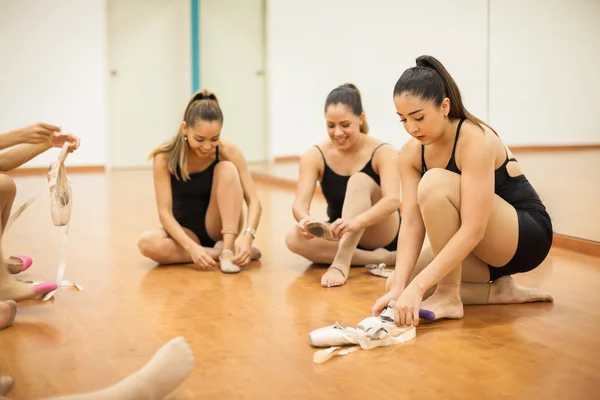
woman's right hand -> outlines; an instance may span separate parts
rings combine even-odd
[[[306,230],[306,224],[312,221],[313,220],[311,216],[307,216],[298,222],[297,228],[299,233],[307,240],[311,240],[315,237]]]
[[[388,305],[393,307],[395,303],[403,292],[403,290],[395,287],[393,287],[386,294],[378,299],[375,303],[371,310],[372,316],[378,316],[382,312],[384,308],[388,306]]]
[[[216,262],[207,252],[201,245],[195,244],[188,251],[194,263],[204,268],[213,268],[217,266]]]
[[[20,136],[23,143],[34,144],[46,143],[50,143],[52,136],[56,133],[60,133],[61,129],[60,127],[45,123],[41,122],[20,129]]]

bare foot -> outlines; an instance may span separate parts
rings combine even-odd
[[[542,291],[538,289],[525,287],[517,284],[511,276],[504,276],[492,282],[490,289],[488,304],[515,304],[531,302],[553,302],[553,296],[549,293]]]
[[[459,319],[463,317],[464,313],[463,304],[458,290],[453,289],[448,290],[438,287],[435,292],[428,298],[422,302],[421,309],[428,310],[435,314],[434,320],[437,320],[445,318],[452,319]]]
[[[328,271],[322,276],[321,283],[322,287],[332,287],[339,286],[343,285],[347,281],[350,270],[349,266],[341,264],[332,264],[328,269]]]
[[[8,394],[14,385],[14,381],[12,377],[8,376],[0,376],[0,396],[4,396],[4,395]]]
[[[9,300],[18,301],[33,299],[37,297],[42,296],[56,289],[57,285],[52,282],[46,282],[34,285],[21,282],[11,279],[0,285],[0,301],[5,301]]]

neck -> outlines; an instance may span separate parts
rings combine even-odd
[[[435,142],[431,143],[431,147],[436,148],[445,148],[452,145],[454,141],[456,132],[457,121],[451,119],[446,126],[441,136]]]

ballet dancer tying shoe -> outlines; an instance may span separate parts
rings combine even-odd
[[[463,304],[516,303],[532,301],[554,301],[550,294],[516,285],[511,275],[532,270],[543,262],[551,248],[553,235],[551,219],[538,195],[523,173],[518,163],[493,129],[465,109],[456,83],[441,63],[431,56],[422,56],[416,59],[416,66],[405,71],[396,83],[394,90],[394,104],[405,129],[412,137],[400,150],[400,171],[403,207],[403,223],[400,229],[398,250],[394,273],[389,279],[389,291],[375,303],[371,312],[376,316],[389,305],[393,306],[397,325],[418,325],[420,308],[432,311],[436,318],[463,318]],[[422,250],[426,232],[431,246]]]
[[[321,285],[327,287],[343,285],[348,279],[351,265],[364,265],[373,263],[390,265],[394,263],[400,219],[399,180],[397,169],[397,152],[392,146],[367,135],[369,130],[363,109],[360,92],[353,84],[345,84],[331,91],[325,101],[325,116],[329,139],[309,149],[301,158],[299,168],[299,180],[292,213],[298,223],[286,236],[286,245],[291,251],[319,264],[331,264],[321,280]],[[318,221],[310,215],[310,206],[318,180],[327,203],[328,222]]]
[[[69,145],[66,150],[70,153],[78,148],[80,141],[78,137],[70,134],[62,133],[59,127],[45,123],[39,123],[29,126],[0,134],[0,150],[8,149],[0,154],[0,172],[7,172],[19,167],[37,156],[54,147],[63,147],[68,141]],[[0,271],[0,301],[7,300],[19,301],[41,296],[56,289],[56,283],[47,282],[36,285],[25,284],[10,278],[10,274],[17,274],[29,268],[32,264],[32,260],[29,256],[14,255],[5,260],[1,260]],[[16,185],[12,178],[4,174],[0,174],[0,242],[9,219],[16,194]]]
[[[158,350],[150,361],[139,370],[116,384],[110,387],[91,392],[52,397],[43,400],[106,400],[110,399],[129,400],[159,400],[166,397],[182,384],[192,371],[194,364],[194,357],[191,349],[183,337],[179,337],[168,342]],[[6,395],[14,385],[13,378],[5,376],[0,376],[0,396]],[[0,400],[8,400],[1,396]]]
[[[161,264],[193,263],[202,268],[216,267],[219,260],[221,272],[235,273],[255,259],[260,258],[260,252],[252,246],[261,214],[261,205],[243,153],[235,144],[220,140],[224,117],[216,96],[205,90],[195,94],[187,105],[179,132],[152,152],[155,190],[161,228],[145,231],[138,240],[138,248],[143,255]],[[247,228],[243,231],[243,200],[248,205]],[[237,237],[239,241],[238,246],[234,245]]]

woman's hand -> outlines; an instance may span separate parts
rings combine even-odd
[[[410,326],[412,325],[417,326],[419,323],[419,313],[423,295],[416,287],[415,285],[409,284],[407,288],[403,291],[395,303],[394,308],[394,319],[397,326]]]
[[[71,134],[64,134],[59,132],[55,132],[48,137],[48,141],[52,147],[56,147],[60,148],[65,144],[63,143],[69,142],[70,144],[68,148],[68,152],[70,153],[77,149],[80,143],[80,139],[76,136]]]
[[[395,287],[393,287],[390,291],[383,296],[378,299],[373,307],[372,306],[371,312],[372,316],[379,316],[383,309],[389,305],[393,307],[395,303],[403,292],[403,290]]]
[[[51,137],[56,133],[60,133],[61,128],[57,126],[41,122],[20,129],[19,131],[21,140],[22,143],[35,144],[48,143]]]
[[[199,265],[204,268],[212,268],[217,266],[217,264],[201,245],[197,244],[191,247],[188,251],[194,263],[195,264]]]
[[[364,228],[361,222],[356,219],[349,219],[339,218],[331,224],[330,227],[334,237],[336,240],[340,240],[343,236],[343,235],[347,233],[351,233],[359,231]]]
[[[306,224],[313,221],[312,217],[311,216],[307,216],[298,222],[297,227],[298,231],[306,240],[310,240],[314,238],[315,237],[306,230]]]
[[[241,267],[248,265],[252,259],[252,253],[251,249],[252,243],[251,239],[249,237],[245,237],[240,244],[236,249],[236,253],[232,260],[231,259],[232,263]]]

